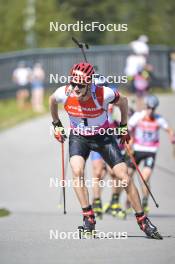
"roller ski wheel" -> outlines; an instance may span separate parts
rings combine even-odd
[[[140,228],[147,236],[149,238],[161,240],[164,238],[161,235],[158,231],[156,226],[154,226],[146,215],[142,215],[144,216],[136,216],[137,221]]]
[[[117,213],[117,217],[122,220],[125,220],[127,216],[126,211],[122,210]]]
[[[121,205],[118,203],[115,203],[111,204],[111,214],[113,217],[117,217],[121,219],[122,219],[126,218],[126,214],[122,209]]]

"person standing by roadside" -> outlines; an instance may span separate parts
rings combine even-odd
[[[45,73],[43,68],[41,64],[42,63],[36,63],[33,68],[31,76],[31,100],[33,111],[38,112],[40,112],[39,113],[44,111],[43,101],[44,93],[44,85]]]
[[[19,108],[25,108],[27,105],[26,101],[29,97],[29,84],[31,73],[31,69],[28,67],[27,67],[25,62],[24,61],[20,61],[17,67],[13,72],[12,78],[14,83],[16,84],[17,88],[16,96],[17,104]]]

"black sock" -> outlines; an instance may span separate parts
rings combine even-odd
[[[143,211],[141,212],[135,213],[136,218],[137,217],[141,217],[144,216],[144,212]]]
[[[92,210],[92,208],[90,204],[88,207],[84,208],[82,208],[83,212],[87,212],[91,210]]]

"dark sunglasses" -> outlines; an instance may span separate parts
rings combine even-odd
[[[71,84],[74,89],[77,85],[80,90],[87,87],[87,85],[86,84],[82,84],[72,83]]]
[[[153,111],[154,109],[155,111],[155,106],[154,108],[152,107],[147,106],[147,109],[149,109]]]

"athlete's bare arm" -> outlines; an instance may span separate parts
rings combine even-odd
[[[49,99],[50,112],[51,112],[52,117],[53,121],[59,120],[58,113],[58,104],[55,98],[55,96],[51,95]]]
[[[128,100],[126,96],[120,94],[120,97],[117,103],[116,102],[116,106],[118,106],[120,110],[121,114],[121,124],[127,124],[128,114]]]
[[[175,134],[173,129],[169,127],[166,129],[165,129],[169,136],[170,140],[174,145],[175,142]]]

